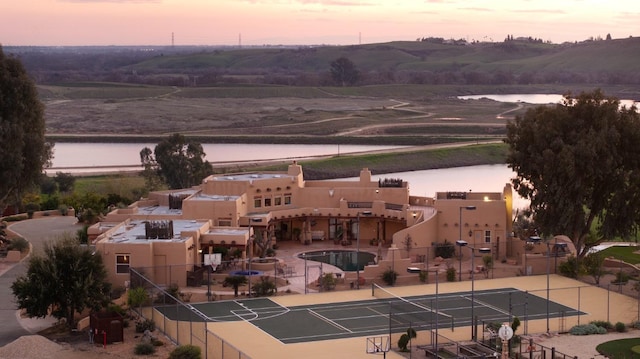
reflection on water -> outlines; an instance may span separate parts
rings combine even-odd
[[[484,165],[450,168],[373,175],[372,180],[376,181],[380,179],[391,178],[399,178],[409,183],[411,195],[430,197],[435,197],[437,192],[458,191],[463,192],[467,191],[484,192],[502,192],[506,184],[510,182],[516,175],[506,164],[502,165]],[[521,198],[514,190],[514,209],[528,207],[529,201]],[[358,179],[353,177],[352,180]]]
[[[140,151],[145,147],[154,149],[157,144],[149,143],[72,143],[63,142],[55,144],[51,172],[61,171],[74,173],[83,172],[112,172],[141,169],[140,158]],[[275,144],[202,144],[208,162],[230,162],[278,159],[292,159],[306,157],[333,155],[405,147],[403,146],[377,146],[355,145],[305,145]],[[101,167],[94,169],[90,167]]]
[[[513,103],[522,102],[532,104],[556,104],[561,103],[564,95],[556,94],[486,94],[480,95],[459,96],[458,99],[469,100],[489,99],[500,102]],[[630,107],[634,105],[638,106],[640,103],[629,99],[620,99],[620,104],[623,106]]]

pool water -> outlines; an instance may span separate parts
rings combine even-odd
[[[261,275],[264,273],[262,271],[252,270],[251,271],[247,270],[237,270],[229,272],[229,275],[234,276],[256,276]]]
[[[375,262],[376,255],[372,253],[360,251],[359,254],[357,251],[349,250],[326,250],[324,251],[314,251],[302,253],[297,256],[300,258],[320,262],[332,265],[337,267],[344,271],[352,271],[363,270],[366,265]]]

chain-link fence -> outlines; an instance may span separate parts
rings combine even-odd
[[[250,357],[234,346],[226,342],[220,337],[207,329],[207,324],[211,322],[209,318],[189,304],[182,301],[176,293],[171,293],[152,282],[144,275],[145,270],[130,268],[131,279],[130,284],[130,290],[140,287],[144,288],[148,295],[149,301],[143,305],[135,309],[143,319],[153,320],[157,328],[161,331],[171,340],[179,345],[192,345],[200,347],[204,358],[237,359],[251,359]],[[161,272],[171,275],[176,268],[159,268]],[[186,275],[183,267],[182,269],[182,276]]]

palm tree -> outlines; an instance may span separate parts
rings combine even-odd
[[[238,298],[238,289],[240,285],[248,284],[247,283],[247,278],[244,276],[239,276],[235,275],[237,276],[227,276],[224,280],[223,284],[227,286],[232,286],[234,289],[234,296]]]

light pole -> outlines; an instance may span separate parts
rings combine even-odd
[[[360,264],[359,261],[360,255],[359,257],[360,251],[360,232],[361,228],[360,223],[360,218],[361,214],[367,216],[371,215],[372,211],[364,211],[360,212],[357,212],[356,216],[357,218],[357,226],[356,249],[356,288],[359,289],[359,281],[360,275],[359,277],[360,272],[359,268]]]
[[[547,270],[546,283],[546,331],[548,335],[550,331],[549,320],[549,308],[550,280],[549,281],[550,274],[550,245],[549,241],[546,242],[547,248],[547,265],[546,272]]]
[[[249,228],[248,249],[249,251],[247,271],[248,285],[248,297],[251,297],[251,264],[253,252],[253,239],[252,241],[253,235],[253,228],[251,224],[250,224]]]
[[[475,283],[474,279],[475,269],[475,252],[476,248],[472,246],[469,246],[467,242],[463,240],[459,240],[455,243],[460,247],[460,251],[462,254],[462,247],[469,247],[471,251],[471,268],[470,272],[472,288],[471,286],[471,339],[474,340],[476,339],[475,327]],[[479,253],[484,254],[492,252],[490,248],[482,247],[484,248],[478,248]]]
[[[455,242],[459,245],[460,245],[459,256],[460,256],[459,261],[459,281],[461,281],[462,275],[461,277],[461,272],[462,250],[462,246],[466,245],[466,241],[462,241],[462,213],[463,209],[468,210],[475,210],[477,206],[462,206],[460,207],[459,208],[459,239]],[[464,244],[460,244],[458,243],[464,242]]]
[[[472,339],[474,342],[477,338],[476,331],[477,327],[475,319],[475,312],[474,314],[475,302],[474,294],[475,292],[474,281],[475,267],[474,263],[475,253],[476,247],[469,246],[472,252],[472,261],[471,276],[472,288],[471,293],[472,297],[471,302],[472,300],[471,307],[471,313],[472,335]],[[478,248],[479,253],[486,254],[491,252],[491,248],[482,247],[484,248]]]

